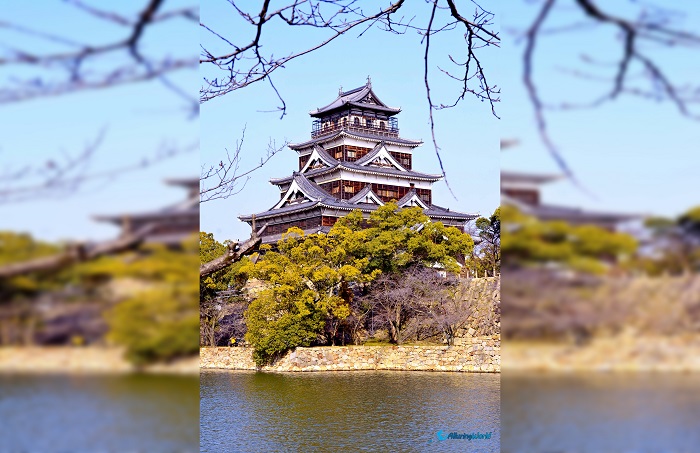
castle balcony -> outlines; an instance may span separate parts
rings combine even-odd
[[[341,131],[356,132],[381,137],[398,137],[399,131],[397,118],[391,118],[382,119],[374,118],[363,118],[346,116],[335,118],[326,118],[313,121],[311,135],[313,139]]]

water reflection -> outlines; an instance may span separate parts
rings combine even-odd
[[[700,378],[692,374],[660,373],[566,374],[502,373],[502,449],[503,453],[555,451],[560,452],[696,452],[700,443]]]
[[[86,452],[105,451],[196,451],[198,438],[198,379],[194,377],[139,375],[92,376],[80,375],[0,375],[0,450],[9,451],[51,452],[56,451]]]
[[[500,383],[498,374],[480,374],[403,372],[346,372],[285,374],[211,371],[201,374],[201,452],[230,451],[262,451],[273,452],[306,451],[454,451],[499,452],[499,436]],[[438,441],[436,434],[438,430],[448,433],[494,432],[491,440],[452,440]]]

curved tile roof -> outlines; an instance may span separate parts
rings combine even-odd
[[[359,191],[356,195],[346,201],[352,204],[359,204],[362,199],[370,194],[374,196],[374,198],[381,201],[381,198],[371,189],[371,184],[367,184],[364,188]]]
[[[399,113],[402,109],[389,107],[380,100],[372,90],[369,79],[366,85],[344,92],[340,92],[338,96],[334,101],[327,105],[310,112],[312,117],[321,116],[326,113],[348,106],[363,108],[385,112],[390,116]]]
[[[443,178],[441,175],[427,174],[410,170],[404,171],[392,168],[380,167],[373,167],[358,165],[353,162],[340,162],[332,167],[323,168],[307,171],[304,175],[308,178],[319,176],[339,170],[345,170],[358,173],[384,175],[394,176],[406,179],[415,179],[435,182]],[[285,184],[290,182],[294,179],[294,175],[286,177],[270,179],[270,183],[277,185]]]
[[[305,211],[318,207],[323,207],[351,211],[356,209],[360,209],[364,212],[370,212],[377,209],[378,205],[359,202],[362,198],[371,191],[371,185],[367,185],[354,197],[349,200],[342,200],[334,197],[322,189],[316,184],[306,178],[304,174],[298,172],[294,172],[293,179],[301,190],[312,200],[275,209],[270,209],[261,213],[255,214],[256,219],[264,219],[278,216],[279,215]],[[469,221],[479,216],[476,214],[469,214],[457,212],[435,205],[429,205],[428,209],[424,209],[425,214],[433,218]],[[252,221],[252,215],[242,215],[238,218],[243,221]],[[415,190],[409,193],[415,193]]]
[[[310,145],[321,144],[335,139],[342,135],[358,139],[374,141],[381,140],[389,143],[413,147],[421,145],[424,141],[420,140],[413,140],[396,137],[375,136],[375,135],[352,131],[340,130],[337,133],[309,140],[305,142],[295,144],[289,143],[289,149],[298,150],[309,147]]]

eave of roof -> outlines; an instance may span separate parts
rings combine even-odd
[[[192,198],[180,203],[165,208],[160,210],[137,213],[130,213],[98,215],[93,215],[92,218],[98,221],[116,222],[121,223],[126,218],[136,220],[147,220],[195,216],[199,216],[199,199]]]
[[[644,216],[637,214],[631,214],[593,211],[585,210],[580,208],[543,204],[538,205],[529,206],[531,214],[540,217],[545,217],[554,220],[559,219],[564,220],[571,219],[569,220],[582,221],[588,220],[595,221],[605,221],[620,222],[630,220],[638,219]]]
[[[524,173],[502,170],[500,174],[501,180],[501,185],[506,185],[509,183],[523,183],[542,184],[558,180],[564,178],[564,176],[560,174],[544,174]]]
[[[369,80],[366,85],[344,92],[340,92],[337,98],[326,106],[318,108],[310,112],[311,117],[320,116],[345,107],[350,106],[375,110],[383,111],[392,115],[396,114],[400,112],[400,108],[392,108],[383,103],[373,91]],[[370,93],[379,104],[361,103],[360,101]]]
[[[316,207],[320,204],[320,201],[314,201],[312,202],[304,202],[297,205],[291,205],[272,210],[269,210],[259,213],[247,215],[242,215],[238,216],[239,219],[245,222],[251,221],[254,214],[257,221],[258,220],[274,217],[281,215],[304,211],[312,209]]]
[[[376,210],[379,206],[375,204],[359,203],[350,203],[349,200],[339,200],[328,196],[326,199],[312,202],[307,202],[296,205],[270,210],[255,215],[256,220],[262,220],[288,214],[306,211],[319,207],[350,212],[358,209],[364,212],[368,213]],[[465,222],[477,218],[479,214],[470,214],[453,211],[436,205],[429,205],[428,209],[422,211],[431,218],[456,220]],[[252,221],[252,215],[242,215],[237,218],[243,221],[248,222]]]
[[[312,139],[308,141],[300,143],[288,145],[290,149],[297,150],[307,148],[312,145],[319,144],[331,141],[341,136],[345,136],[362,140],[374,142],[381,141],[401,146],[415,147],[420,145],[424,142],[421,140],[412,140],[395,137],[376,136],[369,134],[365,134],[357,132],[352,132],[341,130],[334,134]]]
[[[341,162],[333,167],[321,168],[309,171],[303,174],[308,178],[315,177],[340,170],[344,170],[357,173],[388,176],[393,176],[404,179],[435,182],[442,179],[441,175],[426,174],[412,171],[403,171],[395,169],[379,167],[363,166],[357,165],[351,162]],[[270,179],[270,183],[277,185],[289,183],[293,180],[294,176]]]

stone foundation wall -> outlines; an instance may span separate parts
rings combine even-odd
[[[500,372],[500,338],[472,338],[465,340],[463,345],[450,347],[446,346],[351,346],[296,348],[269,366],[261,367],[261,371],[296,372],[372,370],[431,371],[477,372]],[[200,348],[200,369],[257,370],[252,355],[252,348],[232,347]]]
[[[505,365],[509,371],[536,371],[569,372],[587,371],[660,372],[676,371],[685,372],[700,372],[700,335],[681,337],[650,337],[638,336],[595,339],[584,346],[550,343],[507,341],[504,350]]]
[[[173,374],[187,374],[196,375],[199,371],[197,357],[188,357],[166,364],[162,363],[150,365],[144,368],[138,369],[124,359],[124,352],[123,348],[94,346],[78,347],[56,346],[39,346],[23,347],[5,346],[0,348],[0,374],[5,373],[100,373],[111,374],[118,373],[143,372]]]

